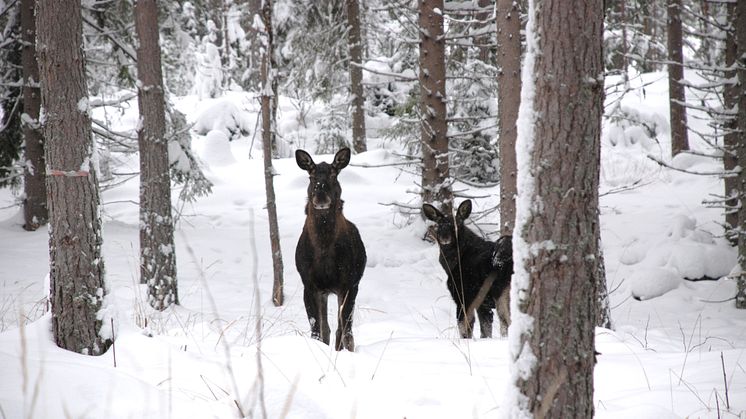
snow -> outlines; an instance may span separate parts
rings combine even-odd
[[[516,219],[513,234],[513,246],[514,274],[511,280],[510,301],[511,322],[508,333],[510,355],[510,380],[504,398],[506,407],[501,411],[503,417],[518,418],[532,417],[525,397],[518,388],[519,381],[529,379],[536,364],[536,358],[529,344],[522,339],[533,330],[534,318],[520,309],[525,303],[531,285],[528,269],[524,263],[529,260],[531,250],[538,251],[540,247],[548,243],[527,243],[522,234],[530,220],[532,214],[541,211],[540,202],[534,202],[535,174],[531,168],[531,162],[534,145],[534,126],[538,116],[534,109],[535,85],[534,73],[535,55],[539,52],[538,47],[539,28],[536,23],[535,4],[533,0],[528,1],[528,21],[526,25],[526,50],[521,77],[521,100],[517,122],[516,155],[517,174]],[[554,244],[550,242],[550,247],[554,248]]]
[[[243,136],[249,135],[250,129],[254,127],[255,119],[250,118],[247,112],[230,100],[226,99],[217,99],[208,104],[196,119],[193,127],[196,132],[201,135],[207,135],[210,131],[217,130],[222,131],[231,141],[239,139]]]
[[[535,361],[523,348],[512,348],[517,329],[528,326],[531,319],[515,320],[508,338],[466,340],[458,338],[454,305],[448,293],[436,246],[421,240],[426,224],[384,203],[411,202],[418,176],[398,169],[403,149],[375,137],[369,139],[369,152],[353,155],[351,163],[340,175],[346,216],[358,226],[369,255],[355,310],[356,353],[338,352],[312,339],[302,300],[303,289],[293,263],[294,248],[303,226],[308,176],[290,157],[274,161],[278,216],[285,269],[285,306],[275,308],[271,302],[272,272],[260,145],[242,135],[228,142],[225,118],[202,134],[192,133],[193,146],[209,167],[205,172],[214,184],[212,195],[179,207],[175,248],[181,305],[160,313],[148,308],[146,287],[139,283],[138,178],[103,192],[103,257],[107,272],[102,335],[115,337],[116,346],[101,356],[89,357],[60,350],[52,341],[47,310],[48,270],[48,227],[35,232],[22,231],[22,215],[12,190],[0,189],[0,406],[5,417],[205,418],[238,416],[237,402],[246,416],[259,417],[263,404],[269,418],[426,418],[495,417],[510,410],[505,398],[515,374],[528,371]],[[722,193],[722,179],[690,175],[662,168],[645,157],[651,151],[632,144],[612,146],[606,122],[602,153],[602,192],[643,179],[633,187],[602,195],[601,224],[614,330],[596,329],[595,405],[597,418],[745,417],[746,411],[746,315],[734,308],[735,282],[724,277],[734,268],[736,255],[721,237],[721,211],[700,204],[711,193]],[[289,99],[280,97],[279,136],[296,139],[296,145],[313,151],[319,107],[309,110],[307,126]],[[222,99],[179,98],[177,105],[193,123],[216,102],[230,101],[254,127],[257,105],[254,97],[233,92]],[[630,94],[620,104],[650,119],[666,113],[665,78],[650,83],[645,97]],[[498,188],[474,190],[475,213],[496,206]],[[114,155],[115,172],[137,172],[138,157]],[[120,118],[121,131],[133,130],[138,120],[135,105]],[[700,158],[688,166],[704,171],[719,170],[718,163]],[[667,129],[656,137],[663,151],[669,146]],[[716,281],[685,281],[685,276],[718,278]],[[336,305],[333,297],[329,302],[333,330]],[[315,161],[331,161],[332,155],[313,155]],[[725,408],[725,377],[730,408]],[[514,286],[514,298],[526,292]],[[522,133],[531,127],[523,120]],[[378,116],[382,128],[388,120]],[[259,320],[262,334],[255,332]]]

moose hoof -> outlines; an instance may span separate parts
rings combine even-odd
[[[354,352],[354,339],[352,335],[346,335],[340,339],[338,338],[335,343],[335,349],[340,352],[342,349],[346,349],[351,352]]]

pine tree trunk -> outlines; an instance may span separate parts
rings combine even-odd
[[[449,156],[447,132],[446,97],[445,41],[444,37],[443,16],[444,4],[443,0],[420,0],[419,9],[420,49],[419,57],[420,69],[419,73],[420,91],[421,145],[423,157],[422,179],[423,201],[441,207],[444,212],[450,213],[453,199],[449,179]]]
[[[365,99],[362,81],[363,81],[362,70],[363,50],[361,34],[360,13],[359,0],[345,0],[346,6],[348,25],[348,48],[350,59],[349,68],[351,88],[350,91],[352,98],[352,125],[353,147],[356,154],[367,151],[365,120]]]
[[[263,86],[261,93],[262,132],[265,186],[273,266],[273,290],[272,301],[275,306],[281,306],[284,302],[284,294],[283,263],[281,251],[279,230],[273,181],[274,171],[272,163],[274,136],[274,113],[273,98],[275,94],[273,57],[272,0],[265,0],[262,9],[262,19],[264,26],[264,30],[262,34],[264,40],[262,57],[261,76]]]
[[[737,55],[739,65],[737,70],[739,83],[738,88],[738,126],[737,141],[738,165],[742,168],[746,167],[746,2],[738,1],[735,6],[735,18],[732,24],[736,32]],[[746,199],[746,171],[741,170],[738,177],[741,205],[739,211],[739,225],[741,229],[738,248],[741,272],[737,279],[736,307],[740,309],[746,309],[746,233],[746,207],[744,203]]]
[[[514,254],[516,263],[512,296],[516,297],[513,314],[516,327],[511,329],[511,355],[517,363],[512,367],[516,401],[508,401],[512,407],[538,418],[593,418],[594,328],[598,311],[598,285],[601,281],[598,197],[601,121],[603,110],[603,2],[599,0],[576,1],[571,8],[563,0],[537,0],[529,2],[527,70],[523,86],[518,144],[519,164],[517,214]]]
[[[681,0],[667,0],[668,26],[667,36],[668,54],[668,70],[671,136],[672,156],[675,156],[681,152],[688,149],[687,117],[684,103],[686,102],[684,85],[679,82],[684,79],[683,66],[681,9]]]
[[[500,234],[505,235],[512,235],[515,223],[515,198],[517,194],[516,183],[516,163],[515,144],[517,132],[516,125],[520,103],[521,77],[520,72],[521,59],[520,12],[517,4],[512,0],[498,0],[496,6],[497,46],[498,87],[498,128],[500,168]]]
[[[227,70],[230,64],[230,50],[229,41],[227,37],[227,10],[225,0],[210,0],[209,6],[210,20],[215,24],[214,38],[213,42],[218,49],[221,63],[221,87],[225,89],[230,85],[230,78]]]
[[[735,245],[738,241],[738,233],[734,231],[738,224],[738,192],[739,178],[734,176],[724,177],[724,196],[735,198],[726,200],[725,221],[726,235]],[[737,150],[739,135],[737,131],[738,127],[738,121],[734,115],[724,123],[724,170],[733,171],[738,165],[738,150]],[[727,31],[725,45],[725,68],[733,68],[736,60],[736,30],[734,25],[731,30]],[[724,109],[729,110],[735,110],[738,102],[738,85],[728,83],[724,86],[723,91]],[[735,22],[735,3],[729,3],[726,7],[729,22]],[[733,80],[736,76],[736,71],[732,70],[725,73],[725,80]]]
[[[483,34],[482,36],[476,35],[473,43],[480,49],[478,54],[479,60],[486,64],[492,64],[490,61],[490,53],[491,47],[489,44],[492,38],[487,35],[486,31],[482,32],[482,29],[487,29],[488,23],[484,23],[490,21],[491,13],[488,7],[492,4],[492,0],[478,0],[477,5],[480,11],[474,15],[477,22],[474,24],[475,30]],[[516,3],[516,9],[519,7]],[[498,46],[498,54],[500,52]]]
[[[22,56],[23,78],[23,111],[27,116],[26,120],[22,122],[25,147],[24,184],[24,229],[31,231],[35,230],[40,226],[46,224],[48,220],[46,180],[45,176],[46,164],[44,158],[44,140],[38,124],[41,104],[41,93],[38,85],[39,79],[39,72],[35,46],[36,38],[36,30],[34,14],[35,0],[21,0],[21,7]]]
[[[162,310],[173,304],[179,304],[177,283],[173,220],[171,210],[171,186],[169,169],[168,142],[166,136],[165,100],[161,64],[161,53],[159,44],[158,11],[156,0],[138,0],[135,4],[135,24],[138,41],[137,59],[138,77],[138,101],[142,126],[138,132],[138,140],[140,160],[140,282],[148,285],[150,306],[158,310]]]
[[[242,79],[242,83],[246,91],[258,91],[261,85],[261,63],[260,40],[260,33],[254,26],[254,20],[257,15],[261,16],[261,0],[244,0],[248,12],[242,15],[242,27],[246,33],[247,41],[250,46],[247,56],[249,62],[247,66],[247,75]]]
[[[653,31],[654,25],[653,20],[654,16],[653,14],[650,0],[639,0],[639,4],[642,23],[642,33],[650,39],[654,41],[654,35]],[[650,63],[651,57],[651,53],[648,49],[644,54],[643,58],[639,64],[640,66],[640,72],[645,73],[650,72],[654,70],[654,65]]]
[[[94,355],[103,353],[111,343],[100,338],[101,320],[97,318],[106,290],[104,284],[104,265],[101,252],[102,240],[97,175],[91,166],[93,149],[83,52],[81,8],[80,0],[40,0],[36,15],[37,39],[42,101],[45,117],[43,124],[43,135],[46,140],[45,157],[48,166],[47,175],[48,206],[50,218],[49,238],[52,321],[52,329],[55,341],[62,348],[85,354]]]

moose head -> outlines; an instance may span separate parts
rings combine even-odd
[[[337,152],[331,164],[324,162],[316,164],[308,153],[303,150],[297,150],[295,154],[297,165],[302,169],[308,172],[310,177],[309,185],[307,190],[309,201],[314,210],[323,211],[335,209],[337,203],[341,201],[341,187],[337,179],[339,172],[349,164],[351,153],[349,148],[343,148]]]
[[[464,221],[470,216],[472,209],[472,205],[471,200],[466,200],[459,205],[455,217],[444,214],[433,206],[429,204],[424,204],[422,208],[425,217],[436,223],[435,233],[436,239],[441,246],[448,246],[455,242],[461,231],[464,231]]]

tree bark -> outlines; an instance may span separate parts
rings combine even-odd
[[[738,193],[739,177],[728,176],[724,178],[725,197],[734,197],[726,200],[725,221],[726,235],[735,245],[738,241],[738,233],[734,231],[739,222],[738,207]],[[737,148],[739,138],[737,117],[734,115],[724,123],[724,170],[733,171],[738,165],[738,152]],[[735,3],[730,3],[726,6],[728,19],[732,27],[727,31],[725,45],[725,67],[731,70],[725,72],[725,80],[734,80],[737,75],[735,68],[737,48],[736,44],[735,9]],[[731,83],[726,83],[723,90],[724,108],[729,111],[737,109],[739,85]]]
[[[281,251],[279,230],[273,181],[274,171],[272,163],[275,122],[273,100],[275,93],[273,55],[272,0],[265,0],[262,9],[262,20],[264,27],[262,34],[263,40],[261,76],[263,86],[261,93],[262,132],[265,186],[273,266],[273,290],[272,301],[275,306],[281,306],[284,302],[284,292],[283,263]]]
[[[487,8],[492,4],[492,0],[478,0],[477,5],[480,11],[475,14],[475,30],[480,31],[484,28],[486,29],[489,24],[485,23],[491,18],[491,11]],[[491,64],[490,59],[490,51],[492,47],[489,44],[491,39],[485,31],[481,36],[475,36],[474,43],[478,48],[478,54],[479,60],[486,64]],[[518,9],[518,5],[516,2],[516,10]]]
[[[158,12],[156,0],[137,0],[135,4],[135,26],[138,39],[137,61],[138,75],[138,100],[140,116],[142,124],[138,132],[138,140],[140,160],[140,282],[148,285],[149,303],[155,309],[162,310],[173,304],[179,304],[177,283],[173,220],[171,209],[171,188],[168,152],[168,140],[165,135],[166,131],[165,102],[161,62],[161,52],[159,43]]]
[[[350,81],[350,93],[352,97],[352,125],[353,147],[355,152],[359,153],[367,151],[365,120],[365,99],[363,86],[362,82],[363,78],[361,65],[363,60],[363,50],[361,34],[360,13],[359,0],[345,0],[348,25],[348,48],[350,61],[349,65]]]
[[[516,125],[520,103],[521,80],[520,69],[521,62],[520,11],[517,3],[512,0],[498,0],[496,6],[498,89],[498,147],[500,162],[500,235],[512,235],[515,224],[515,198],[517,194],[516,179],[516,162],[515,145],[517,132]]]
[[[46,224],[48,220],[46,180],[45,178],[44,141],[39,125],[39,118],[41,103],[41,95],[39,85],[39,71],[36,56],[36,28],[34,14],[35,0],[21,0],[21,7],[22,57],[23,79],[23,109],[26,116],[22,122],[25,147],[24,182],[24,229],[31,231],[35,230],[40,226]]]
[[[420,109],[421,145],[423,157],[422,179],[423,203],[434,204],[446,213],[452,213],[452,203],[453,199],[449,177],[449,154],[447,133],[445,47],[443,16],[444,4],[443,0],[420,0],[419,11],[420,49],[419,55]]]
[[[603,110],[603,0],[576,1],[571,8],[562,0],[536,0],[529,3],[528,51],[523,86],[518,144],[519,162],[517,217],[514,239],[516,267],[513,279],[513,317],[516,327],[511,329],[511,354],[516,363],[512,368],[516,400],[511,405],[536,418],[593,418],[594,328],[598,311],[598,284],[606,279],[601,278],[598,197],[601,121]]]
[[[735,6],[735,20],[731,23],[736,32],[737,55],[738,69],[738,110],[737,121],[738,126],[737,141],[738,165],[742,168],[746,167],[746,2],[738,1]],[[736,307],[740,309],[746,309],[746,233],[746,209],[744,203],[746,199],[746,171],[740,170],[738,177],[740,197],[739,222],[740,229],[738,251],[739,249],[739,260],[741,271],[737,279]]]
[[[248,73],[242,81],[244,88],[249,91],[258,91],[261,85],[261,64],[260,41],[260,33],[254,26],[254,19],[256,15],[261,16],[261,12],[262,0],[244,0],[248,11],[243,16],[242,25],[246,35],[250,48],[247,58],[249,61],[247,68]]]
[[[681,5],[681,0],[667,0],[668,26],[667,36],[668,56],[668,70],[671,136],[672,156],[675,156],[681,152],[689,149],[688,141],[686,109],[684,105],[686,101],[684,85],[679,82],[684,79],[683,68]]]
[[[106,290],[104,284],[104,265],[101,252],[102,241],[97,174],[91,166],[93,148],[83,53],[81,5],[79,0],[39,0],[35,23],[38,29],[37,50],[39,61],[42,103],[45,114],[43,133],[46,139],[45,158],[48,166],[47,175],[48,206],[50,218],[49,238],[52,321],[52,329],[55,341],[62,348],[85,354],[94,355],[103,353],[110,343],[100,337],[101,320],[97,318]]]

